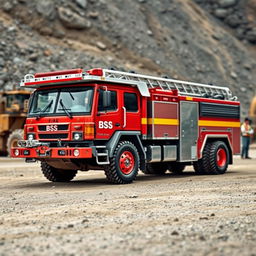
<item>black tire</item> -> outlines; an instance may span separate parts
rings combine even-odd
[[[194,168],[197,174],[208,174],[213,175],[224,174],[226,171],[228,167],[229,161],[229,151],[226,145],[223,141],[213,141],[215,142],[207,143],[203,152],[203,157],[196,163],[194,163]]]
[[[125,184],[132,183],[136,178],[138,173],[140,162],[140,158],[137,149],[135,145],[129,141],[121,141],[116,147],[114,152],[113,157],[110,158],[110,164],[105,166],[104,167],[105,174],[107,178],[107,180],[111,182],[111,183],[120,184]]]
[[[207,170],[208,174],[218,175],[219,174],[224,174],[227,170],[229,162],[229,151],[226,145],[223,141],[216,141],[212,143],[211,142],[210,152],[209,150],[208,156],[209,162],[208,160],[207,166]]]
[[[179,163],[172,163],[168,164],[168,170],[171,172],[175,174],[180,174],[185,170],[186,166],[185,164]]]
[[[198,160],[199,161],[193,163],[194,171],[195,169],[196,174],[200,175],[204,175],[208,174],[207,170],[208,154],[209,150],[210,152],[211,143],[207,143],[205,146],[202,154],[202,158]]]
[[[168,167],[166,163],[149,163],[148,165],[147,163],[145,170],[141,172],[145,173],[143,174],[154,175],[164,175],[166,173],[167,169],[167,167]]]
[[[45,162],[41,162],[41,169],[43,174],[49,181],[56,182],[68,182],[72,180],[76,175],[77,174],[77,170],[63,170],[55,168],[51,166]]]
[[[17,147],[18,146],[17,143],[18,141],[23,139],[23,137],[24,133],[22,129],[17,129],[13,131],[9,136],[7,142],[7,152],[9,156],[11,152],[11,148],[13,147]]]

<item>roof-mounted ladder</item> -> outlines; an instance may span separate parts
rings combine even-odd
[[[43,86],[61,84],[72,84],[95,81],[96,82],[102,81],[112,83],[117,83],[132,86],[137,86],[142,96],[150,97],[149,88],[160,88],[163,90],[169,90],[176,89],[180,95],[186,96],[211,98],[235,101],[238,97],[233,97],[229,88],[211,85],[203,84],[171,79],[138,74],[105,69],[93,69],[85,72],[81,69],[72,69],[74,70],[59,71],[43,73],[39,73],[34,75],[29,74],[25,76],[20,85],[33,88]]]
[[[185,81],[150,76],[132,73],[103,69],[103,75],[106,80],[111,79],[126,81],[133,81],[133,82],[137,81],[146,83],[148,88],[156,88],[160,87],[163,90],[169,90],[174,89],[178,90],[180,95],[184,95],[198,97],[206,97],[223,99],[230,100],[236,100],[236,97],[233,97],[231,91],[226,87],[196,83],[189,82]]]

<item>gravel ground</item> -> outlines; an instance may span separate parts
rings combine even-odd
[[[252,149],[251,154],[254,159],[245,161],[235,156],[235,163],[225,175],[215,176],[196,176],[190,167],[180,176],[168,174],[164,177],[148,176],[141,174],[133,184],[127,185],[110,185],[106,181],[103,173],[99,172],[79,173],[73,182],[66,184],[62,183],[56,184],[48,182],[42,177],[38,164],[26,164],[21,161],[1,158],[0,163],[1,192],[0,199],[0,255],[152,255],[256,255],[256,149]]]

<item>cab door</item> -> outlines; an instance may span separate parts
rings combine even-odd
[[[110,139],[114,132],[118,130],[122,130],[123,121],[123,117],[120,98],[118,94],[120,94],[119,90],[112,86],[104,86],[98,90],[97,89],[98,93],[97,101],[95,122],[96,130],[95,138],[100,140],[101,139]],[[105,108],[103,106],[103,91],[106,90],[110,91],[111,95],[111,103],[109,107]]]
[[[130,90],[125,90],[123,91],[122,104],[122,111],[123,121],[122,126],[123,130],[140,131],[141,131],[141,101],[139,92],[136,90],[131,88]]]

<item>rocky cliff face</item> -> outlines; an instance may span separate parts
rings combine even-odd
[[[51,70],[81,67],[87,69],[93,67],[112,67],[128,71],[133,70],[147,74],[167,75],[174,78],[198,82],[229,86],[242,102],[242,114],[246,116],[249,103],[253,95],[256,77],[255,42],[255,1],[223,0],[214,1],[210,0],[164,0],[160,1],[146,0],[133,0],[129,1],[115,0],[77,0],[73,1],[59,0],[30,1],[25,0],[0,0],[0,87],[9,88],[18,83],[24,74]]]

